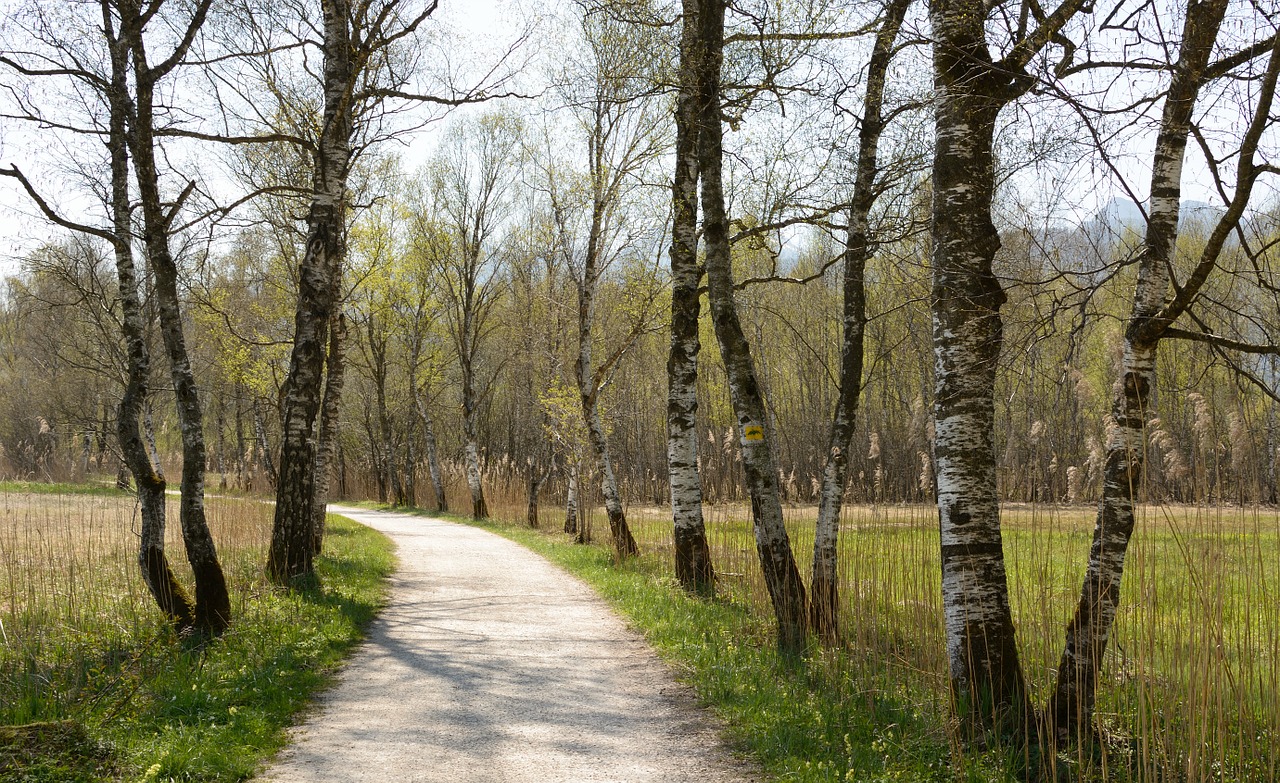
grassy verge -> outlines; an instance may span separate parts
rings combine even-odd
[[[575,545],[564,535],[496,521],[478,522],[462,516],[421,511],[423,515],[439,516],[494,532],[529,548],[584,580],[631,622],[670,665],[725,722],[732,745],[760,762],[770,778],[779,781],[912,781],[999,780],[997,759],[969,758],[957,768],[930,693],[909,691],[885,675],[882,662],[867,668],[855,656],[817,652],[801,661],[780,658],[773,649],[773,628],[740,599],[697,600],[684,593],[655,558],[644,557],[616,566],[608,547]]]
[[[289,593],[270,588],[260,581],[233,580],[241,590],[233,627],[222,637],[200,647],[182,642],[158,621],[133,625],[125,633],[103,634],[65,627],[31,645],[7,644],[0,654],[0,726],[0,778],[7,781],[71,781],[107,779],[228,781],[245,779],[286,741],[285,731],[358,640],[385,599],[386,577],[394,566],[391,542],[381,534],[335,516],[330,522],[325,556],[318,560],[321,588]],[[258,555],[256,546],[246,557]]]

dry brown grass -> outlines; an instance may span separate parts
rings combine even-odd
[[[62,628],[91,629],[95,633],[122,632],[154,621],[156,608],[140,577],[136,560],[139,519],[136,499],[123,495],[65,495],[0,492],[0,620],[5,628],[0,640],[7,647],[29,647]],[[208,520],[230,581],[239,585],[256,579],[270,534],[271,506],[251,500],[221,499],[208,505]],[[178,520],[177,497],[168,502],[167,550],[176,574],[190,586]],[[246,594],[238,593],[242,604]]]

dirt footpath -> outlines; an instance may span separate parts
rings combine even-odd
[[[411,781],[462,783],[747,783],[760,777],[725,752],[710,718],[647,647],[583,583],[529,551],[496,535],[458,524],[407,515],[342,508],[330,508],[387,534],[397,543],[400,567],[392,578],[391,601],[332,689],[321,698],[318,712],[295,731],[295,742],[264,775],[265,780],[286,782]]]

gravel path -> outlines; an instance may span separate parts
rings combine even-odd
[[[724,752],[709,714],[699,707],[636,633],[630,631],[584,584],[530,551],[498,536],[459,524],[393,513],[331,508],[389,535],[397,544],[400,567],[393,576],[390,602],[331,690],[321,697],[319,711],[295,731],[295,742],[266,773],[265,780],[285,782],[432,781],[456,783],[746,783],[759,777]]]

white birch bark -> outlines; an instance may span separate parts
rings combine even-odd
[[[312,552],[312,522],[314,510],[315,428],[319,408],[328,328],[334,306],[334,282],[346,252],[345,227],[353,122],[350,92],[355,71],[350,25],[351,11],[349,0],[322,0],[324,46],[323,73],[324,104],[320,134],[313,158],[312,199],[307,219],[308,233],[304,254],[299,269],[299,292],[289,370],[282,392],[282,437],[274,523],[266,571],[271,580],[281,585],[299,579],[315,580]]]
[[[667,461],[674,534],[676,577],[685,590],[706,595],[714,594],[714,575],[703,517],[701,479],[698,463],[697,398],[700,297],[698,289],[701,276],[697,256],[698,142],[697,61],[705,55],[699,44],[699,17],[703,0],[684,0],[676,120],[675,168],[672,187],[673,225],[670,259],[672,277],[671,338],[668,360]]]
[[[210,0],[195,4],[178,46],[168,58],[152,67],[148,59],[145,29],[149,15],[133,0],[122,0],[118,3],[130,48],[134,90],[129,140],[141,208],[145,249],[155,277],[155,296],[162,338],[168,357],[182,444],[183,463],[180,487],[180,521],[186,554],[194,573],[196,630],[216,636],[226,629],[231,619],[230,596],[205,515],[204,498],[207,457],[202,408],[183,330],[183,320],[177,287],[178,269],[169,244],[172,221],[191,184],[171,207],[163,202],[160,191],[155,138],[155,91],[158,83],[180,62],[211,6]]]
[[[934,36],[935,144],[931,225],[933,345],[935,358],[934,451],[941,538],[942,582],[951,693],[962,726],[968,735],[991,729],[1021,732],[1030,724],[1032,716],[1018,654],[1009,602],[997,499],[994,442],[994,383],[1003,336],[1000,309],[1007,297],[992,270],[992,262],[1001,242],[990,217],[995,175],[992,143],[999,110],[1027,90],[1034,81],[1024,70],[1030,61],[1084,4],[1081,0],[1064,0],[1050,15],[1037,14],[1038,27],[1017,40],[1002,60],[994,63],[987,39],[987,24],[994,7],[977,0],[931,0],[928,12]]]
[[[698,61],[699,140],[698,144],[709,300],[716,336],[726,368],[741,447],[742,463],[750,495],[757,552],[778,624],[778,649],[789,654],[799,653],[807,643],[807,605],[804,590],[783,521],[775,453],[766,426],[766,411],[748,343],[736,312],[722,174],[723,165],[720,74],[723,57],[725,3],[709,0],[700,11],[698,29],[705,56]]]
[[[1228,6],[1227,0],[1205,0],[1188,8],[1177,62],[1166,98],[1153,158],[1149,220],[1141,254],[1130,319],[1125,329],[1122,374],[1114,390],[1102,490],[1087,568],[1076,612],[1067,629],[1055,690],[1045,711],[1060,743],[1092,732],[1097,683],[1119,601],[1125,559],[1135,524],[1135,493],[1143,481],[1146,413],[1154,383],[1158,346],[1170,327],[1189,308],[1216,265],[1227,235],[1236,229],[1251,194],[1256,175],[1253,158],[1264,129],[1268,124],[1280,69],[1280,42],[1272,48],[1253,117],[1240,145],[1236,190],[1224,215],[1217,221],[1189,278],[1174,288],[1170,275],[1177,240],[1183,164],[1195,108]]]

